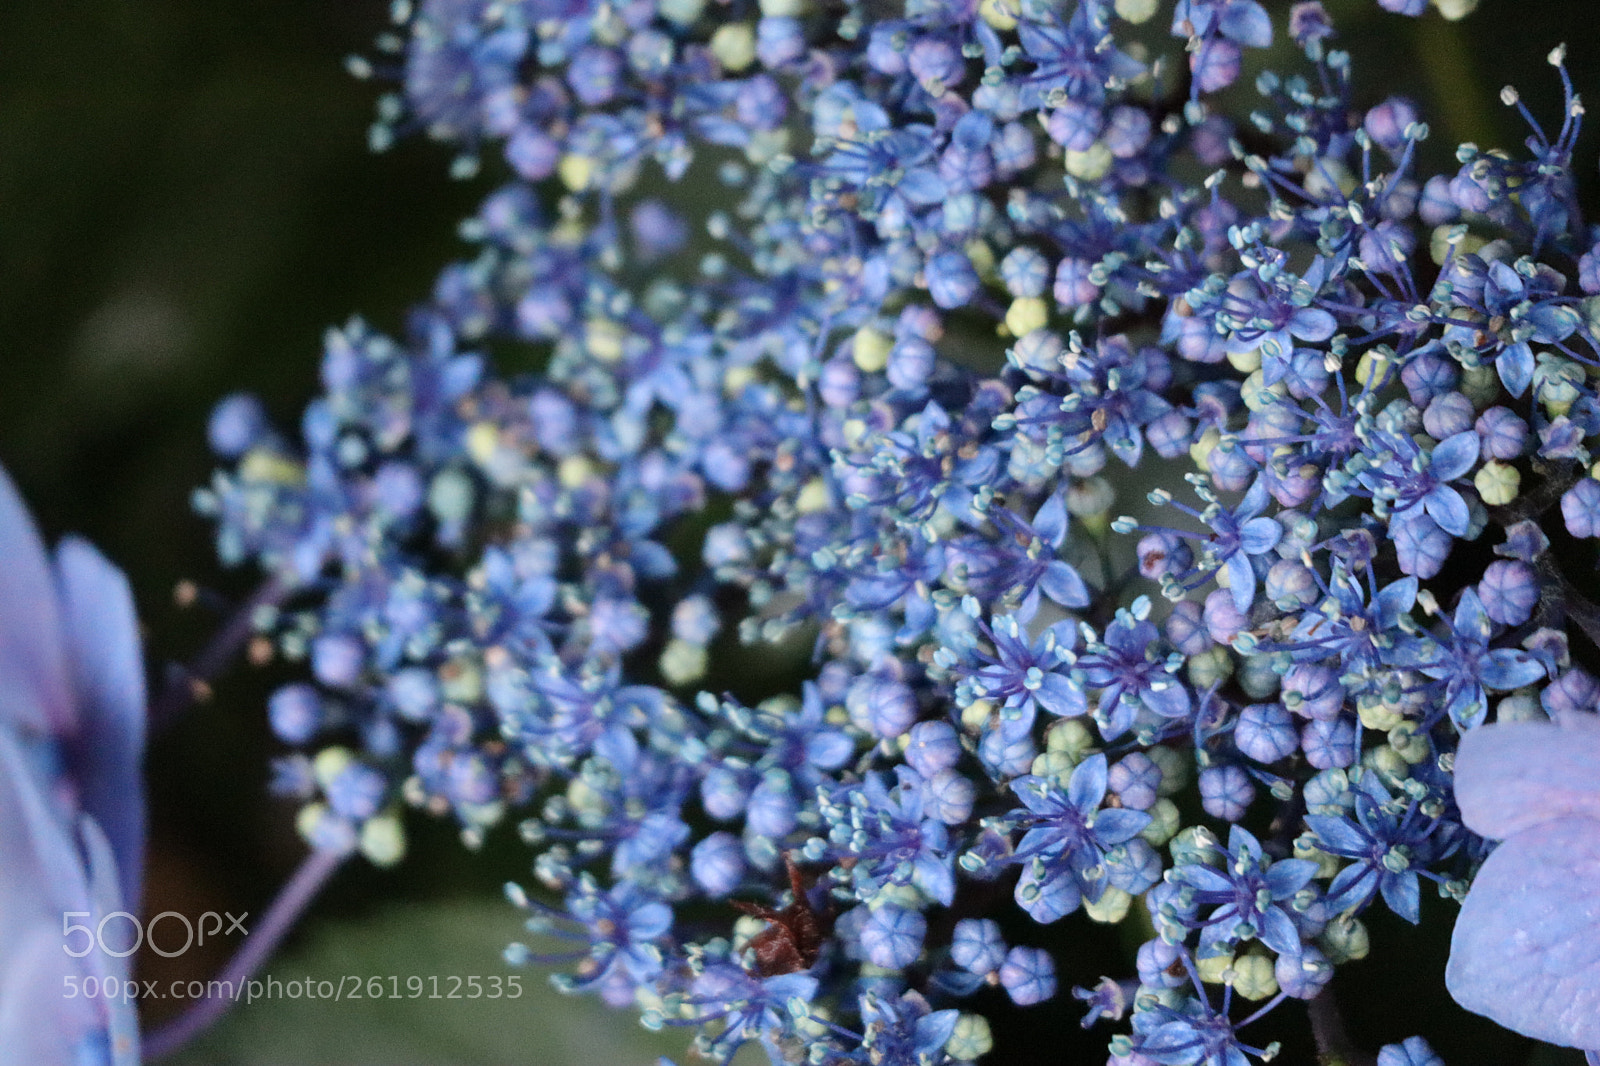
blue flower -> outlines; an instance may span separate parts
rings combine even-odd
[[[1072,649],[1077,641],[1077,633],[1067,622],[1045,627],[1030,645],[1026,631],[1015,615],[1002,615],[994,619],[992,626],[980,626],[995,646],[992,657],[975,648],[973,654],[982,665],[969,674],[962,690],[974,698],[1001,702],[1007,713],[1002,716],[1008,730],[1029,731],[1040,708],[1053,715],[1071,717],[1084,714],[1088,703],[1080,684],[1073,678],[1070,668],[1075,659]]]
[[[1214,908],[1200,924],[1198,958],[1230,953],[1243,943],[1256,938],[1281,955],[1299,955],[1300,938],[1293,918],[1283,904],[1302,890],[1316,873],[1316,864],[1307,860],[1283,859],[1272,861],[1264,857],[1256,837],[1236,824],[1230,828],[1227,850],[1220,853],[1224,864],[1221,870],[1197,861],[1176,867],[1167,875],[1170,882],[1186,886],[1196,906]]]
[[[1409,1038],[1398,1044],[1387,1045],[1380,1050],[1377,1060],[1377,1066],[1444,1066],[1444,1062],[1423,1038],[1415,1036]]]
[[[1552,137],[1508,94],[1531,127],[1524,151],[1459,150],[1460,170],[1428,174],[1421,110],[1398,98],[1368,108],[1321,4],[1181,0],[1168,38],[1131,27],[1150,4],[916,1],[895,17],[856,3],[840,21],[675,0],[611,7],[576,0],[434,0],[397,6],[404,98],[385,98],[377,140],[409,124],[454,142],[461,174],[498,145],[514,173],[462,228],[475,250],[447,267],[396,341],[357,324],[329,336],[319,396],[291,444],[248,398],[224,401],[207,434],[226,467],[196,501],[216,521],[223,558],[260,564],[294,592],[267,625],[287,661],[308,660],[312,682],[283,688],[268,711],[279,737],[306,751],[280,764],[284,790],[329,804],[322,828],[345,837],[397,796],[482,830],[516,818],[541,881],[568,897],[572,984],[666,1024],[706,1025],[697,1046],[724,1059],[747,1040],[827,1066],[967,1060],[982,1054],[982,1027],[909,995],[907,981],[956,1001],[996,982],[1019,1004],[1054,996],[1054,961],[974,920],[949,926],[985,882],[1018,865],[1015,903],[1042,924],[1085,906],[1103,919],[1140,893],[1167,937],[1139,950],[1140,996],[1114,977],[1091,996],[1092,1013],[1134,1016],[1112,1049],[1117,1063],[1236,1065],[1258,1055],[1236,1033],[1281,997],[1315,997],[1360,935],[1353,915],[1379,897],[1414,918],[1424,878],[1453,891],[1468,862],[1447,797],[1452,754],[1483,720],[1586,712],[1600,697],[1565,629],[1590,613],[1536,531],[1556,497],[1574,537],[1600,533],[1600,481],[1579,477],[1600,425],[1584,299],[1600,285],[1571,174],[1581,108],[1558,53],[1567,114]],[[763,971],[819,961],[824,898],[848,905],[814,974],[755,978],[715,917],[728,894],[784,863],[795,902],[762,935]],[[1148,445],[1197,490],[1189,530],[1149,528],[1111,511]],[[780,647],[804,628],[811,658],[795,690],[753,703],[681,686],[776,681],[779,665],[730,681],[718,631],[748,647]],[[1331,885],[1239,829],[1269,793],[1308,822]],[[1219,95],[1284,23],[1301,54],[1293,71],[1253,71],[1260,105],[1244,116]],[[1195,965],[1240,948],[1233,990],[1211,1003]],[[1181,821],[1198,807],[1231,827],[1226,851]],[[540,371],[513,375],[489,360],[531,345]],[[1188,60],[1180,105],[1148,80]],[[1239,1021],[1231,997],[1269,988],[1283,994]],[[672,195],[697,162],[715,196]],[[314,750],[345,724],[357,754]],[[1458,218],[1495,240],[1468,253]],[[1172,605],[1155,616],[1147,581]]]
[[[1085,682],[1099,691],[1099,704],[1094,713],[1102,735],[1106,740],[1113,740],[1130,730],[1139,711],[1146,707],[1161,718],[1184,719],[1192,712],[1193,702],[1189,691],[1183,682],[1172,676],[1173,666],[1155,654],[1159,634],[1152,624],[1123,610],[1106,629],[1102,640],[1091,643],[1079,659]]]
[[[878,775],[870,776],[862,785],[837,790],[822,803],[821,814],[829,826],[829,839],[839,860],[849,858],[849,879],[859,899],[870,902],[888,885],[913,884],[933,901],[949,906],[954,898],[953,853],[947,828],[942,821],[925,815],[924,798],[916,773],[908,767],[899,767],[897,787],[890,789]]]
[[[127,929],[120,933],[112,915],[138,911],[144,849],[144,804],[140,769],[145,735],[145,685],[137,624],[130,590],[123,575],[82,539],[68,537],[48,556],[7,474],[0,472],[0,660],[0,910],[6,925],[0,940],[0,984],[8,990],[0,1018],[0,1044],[15,1061],[39,1065],[93,1063],[133,1066],[139,1061],[139,1032],[132,996],[67,996],[66,985],[120,988],[131,976]]]
[[[864,1061],[885,1066],[914,1066],[945,1061],[941,1051],[954,1032],[960,1012],[954,1009],[932,1010],[926,999],[914,991],[907,991],[895,999],[871,992],[861,995],[859,1009],[864,1028],[862,1046],[866,1054]]]
[[[1012,781],[1012,789],[1028,813],[1014,812],[1010,819],[1025,831],[1010,861],[1024,865],[1024,874],[1016,889],[1017,902],[1040,922],[1050,922],[1077,909],[1083,896],[1098,901],[1111,879],[1106,860],[1112,849],[1128,844],[1152,821],[1149,813],[1121,808],[1100,808],[1107,789],[1107,764],[1103,753],[1086,757],[1073,771],[1065,791],[1054,780],[1028,775]]]
[[[1534,683],[1545,676],[1545,668],[1524,650],[1509,648],[1489,648],[1494,626],[1477,592],[1470,587],[1463,592],[1445,639],[1421,641],[1408,645],[1400,660],[1430,677],[1445,681],[1443,709],[1462,730],[1479,726],[1488,711],[1486,691],[1507,691]]]
[[[819,983],[815,977],[800,973],[780,975],[763,979],[754,977],[738,966],[725,962],[711,965],[695,977],[685,1003],[695,1024],[721,1022],[721,1032],[703,1038],[707,1052],[725,1063],[731,1061],[740,1047],[752,1040],[758,1040],[770,1051],[777,1055],[776,1037],[784,1033],[791,1019],[788,1006],[792,1003],[810,1003],[815,996]]]
[[[1593,951],[1600,938],[1595,906],[1595,887],[1600,877],[1600,721],[1591,714],[1573,713],[1555,722],[1515,722],[1486,725],[1464,736],[1456,760],[1455,793],[1466,826],[1488,838],[1502,841],[1479,870],[1457,918],[1445,980],[1459,1004],[1527,1036],[1565,1046],[1600,1050],[1600,971]]]
[[[1449,484],[1472,470],[1479,458],[1480,440],[1475,431],[1467,430],[1443,440],[1426,455],[1410,440],[1386,435],[1381,438],[1389,451],[1363,480],[1372,487],[1374,497],[1393,501],[1395,523],[1417,522],[1425,514],[1447,533],[1460,538],[1467,533],[1470,518],[1468,508],[1459,491]]]
[[[1153,998],[1147,1007],[1136,1010],[1134,1017],[1134,1036],[1118,1038],[1113,1045],[1114,1055],[1123,1047],[1163,1066],[1249,1066],[1249,1056],[1271,1057],[1265,1050],[1244,1044],[1236,1031],[1264,1011],[1235,1024],[1230,1015],[1234,988],[1227,986],[1220,1010],[1211,1004],[1192,959],[1179,948],[1176,961],[1187,971],[1195,995],[1173,997],[1174,1002],[1162,1002]]]
[[[1328,908],[1333,911],[1360,911],[1379,893],[1392,911],[1413,924],[1420,922],[1419,876],[1434,878],[1427,867],[1457,850],[1460,828],[1436,815],[1425,814],[1424,805],[1413,799],[1397,800],[1368,775],[1353,792],[1355,818],[1308,813],[1305,824],[1315,833],[1318,849],[1353,861],[1340,871],[1328,888]]]

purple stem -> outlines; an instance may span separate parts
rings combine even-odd
[[[1318,1062],[1323,1066],[1377,1066],[1375,1057],[1359,1050],[1348,1034],[1330,985],[1306,1003],[1318,1052]]]
[[[274,899],[261,923],[251,930],[245,943],[216,977],[207,982],[207,986],[225,989],[231,994],[201,999],[178,1017],[149,1034],[143,1042],[143,1056],[146,1061],[161,1059],[177,1051],[219,1019],[236,1001],[246,982],[272,953],[331,876],[349,856],[349,852],[313,849]]]
[[[169,725],[198,698],[197,684],[208,684],[230,664],[254,632],[254,617],[259,607],[277,605],[288,595],[290,588],[276,576],[265,581],[247,601],[234,611],[222,628],[190,664],[172,666],[161,691],[149,707],[148,718],[152,731],[158,731]]]

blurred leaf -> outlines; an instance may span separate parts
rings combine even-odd
[[[548,986],[548,970],[537,967],[514,969],[502,962],[501,949],[522,932],[514,910],[504,903],[472,901],[385,909],[362,921],[326,924],[296,950],[279,957],[267,972],[288,990],[294,982],[345,982],[345,1000],[277,997],[239,1005],[218,1027],[166,1062],[172,1066],[378,1066],[576,1066],[648,1066],[661,1055],[683,1059],[692,1034],[688,1029],[653,1034],[641,1028],[633,1012],[608,1010],[592,997],[566,997]],[[487,992],[489,976],[520,977],[523,993],[519,999],[447,999],[457,977],[482,977]],[[383,998],[367,998],[367,978],[381,978]],[[420,978],[421,996],[408,999],[408,978]],[[363,999],[347,998],[355,976],[361,978]],[[389,998],[393,976],[401,998]],[[431,999],[436,979],[440,999]]]

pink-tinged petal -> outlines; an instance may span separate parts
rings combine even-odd
[[[75,730],[74,706],[69,686],[57,601],[57,587],[49,569],[43,545],[29,515],[8,475],[0,468],[0,724],[13,723],[37,732],[65,734]]]
[[[66,641],[79,708],[80,732],[69,744],[70,769],[79,787],[81,808],[101,825],[111,844],[121,876],[121,897],[129,910],[137,910],[145,831],[141,763],[144,748],[146,691],[141,649],[132,594],[124,574],[84,540],[68,536],[57,547],[56,560]]]
[[[62,917],[64,911],[89,911],[88,894],[80,859],[67,827],[40,791],[41,778],[12,729],[0,724],[0,1066],[69,1066],[77,1061],[74,1047],[99,1026],[97,1001],[65,997],[63,977],[84,976],[82,963],[63,952]],[[88,915],[78,921],[94,921]]]
[[[1543,722],[1506,722],[1476,728],[1463,736],[1455,760],[1455,795],[1467,827],[1489,839],[1503,839],[1540,824],[1562,818],[1579,817],[1591,819],[1600,835],[1600,729],[1574,728]]]
[[[69,813],[59,809],[45,791],[45,778],[27,748],[12,730],[0,727],[0,902],[0,971],[4,970],[12,918],[25,914],[27,905],[37,900],[43,909],[56,912],[53,921],[59,923],[61,909],[87,906],[88,890],[81,855],[70,831]]]
[[[138,914],[140,909],[123,895],[117,860],[110,841],[93,818],[86,815],[79,819],[79,836],[88,860],[89,893],[92,917],[97,929],[103,917],[119,911]],[[140,1066],[140,1045],[137,1009],[131,996],[106,998],[107,1016],[103,1019],[111,1052],[112,1066]],[[108,977],[125,983],[130,977],[132,956],[119,957],[96,950],[84,959],[105,988]]]
[[[84,1060],[78,1055],[79,1046],[99,1028],[93,1000],[65,995],[66,978],[76,978],[79,988],[82,983],[81,967],[62,952],[59,911],[52,922],[42,916],[16,932],[16,938],[7,944],[0,967],[0,1066],[79,1066]]]
[[[1600,1047],[1600,857],[1600,823],[1586,818],[1563,818],[1516,834],[1499,847],[1482,866],[1457,918],[1446,976],[1447,987],[1459,1004],[1514,1031],[1553,1044],[1584,1048]]]

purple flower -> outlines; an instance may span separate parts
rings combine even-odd
[[[1072,648],[1078,636],[1067,622],[1045,627],[1030,646],[1027,633],[1014,614],[996,616],[992,627],[983,627],[996,647],[992,656],[975,650],[974,655],[984,664],[973,673],[969,683],[974,697],[1003,702],[1007,730],[1022,733],[1031,728],[1039,707],[1056,716],[1075,717],[1087,711],[1087,698],[1081,687],[1068,673],[1074,658]]]
[[[1305,820],[1323,851],[1352,860],[1328,886],[1328,907],[1335,912],[1363,910],[1379,892],[1391,910],[1415,925],[1420,919],[1419,872],[1431,861],[1454,853],[1460,833],[1457,826],[1426,815],[1417,801],[1396,802],[1382,786],[1365,777],[1354,797],[1355,819],[1309,814]]]
[[[1561,500],[1561,510],[1566,527],[1573,536],[1583,538],[1600,536],[1600,481],[1586,476],[1565,492]]]
[[[1448,625],[1449,635],[1436,642],[1426,640],[1407,645],[1400,659],[1428,676],[1445,682],[1444,709],[1463,731],[1479,725],[1488,711],[1485,690],[1507,691],[1537,682],[1545,676],[1545,669],[1524,650],[1509,648],[1489,648],[1493,625],[1477,592],[1469,587],[1462,594],[1452,622]]]
[[[1227,572],[1231,594],[1235,605],[1242,614],[1248,614],[1253,601],[1257,584],[1256,575],[1249,558],[1263,555],[1276,547],[1282,536],[1282,529],[1274,519],[1260,516],[1268,502],[1268,493],[1264,482],[1257,480],[1236,509],[1230,511],[1218,505],[1207,509],[1205,517],[1215,532],[1207,544],[1208,551]]]
[[[1455,792],[1466,826],[1487,838],[1503,841],[1481,868],[1457,918],[1446,976],[1447,987],[1459,1004],[1520,1033],[1557,1045],[1600,1049],[1600,731],[1600,720],[1591,714],[1571,713],[1549,722],[1494,723],[1464,735],[1455,761]]]
[[[1121,808],[1100,808],[1107,789],[1107,766],[1104,754],[1094,754],[1076,767],[1064,791],[1054,780],[1030,775],[1018,778],[1011,787],[1028,812],[1014,812],[1017,823],[1027,829],[1012,860],[1027,867],[1015,891],[1017,902],[1039,922],[1047,923],[1077,909],[1083,896],[1098,901],[1107,886],[1107,852],[1134,839],[1152,821],[1149,813]]]
[[[1138,710],[1143,706],[1163,718],[1182,719],[1192,712],[1192,699],[1186,686],[1172,675],[1166,662],[1153,652],[1159,636],[1154,626],[1120,610],[1118,615],[1106,629],[1103,642],[1090,645],[1090,650],[1078,660],[1088,684],[1101,690],[1095,717],[1104,739],[1113,740],[1131,729]]]
[[[83,940],[116,912],[138,911],[145,820],[139,767],[144,743],[145,688],[139,640],[131,593],[123,574],[80,538],[66,538],[49,557],[8,477],[0,472],[0,793],[0,1035],[7,1060],[47,1066],[95,1061],[131,1066],[139,1061],[139,1036],[132,1001],[119,996],[65,997],[63,988],[97,978],[101,989],[129,979],[130,962]],[[120,951],[129,928],[125,919],[104,923],[105,946]],[[63,935],[64,920],[78,926]]]
[[[1281,859],[1274,862],[1264,856],[1258,840],[1239,825],[1231,827],[1226,852],[1216,849],[1224,860],[1221,870],[1197,861],[1176,867],[1171,878],[1183,887],[1196,905],[1215,907],[1201,925],[1197,956],[1201,958],[1227,953],[1240,943],[1256,938],[1279,954],[1298,955],[1301,940],[1285,902],[1304,889],[1316,872],[1316,864],[1306,859]]]
[[[1000,982],[1016,1004],[1026,1006],[1046,1001],[1055,995],[1056,983],[1053,961],[1048,952],[1043,949],[1014,946],[1008,953],[999,971]]]

